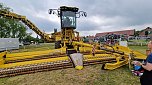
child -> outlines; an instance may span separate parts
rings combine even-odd
[[[140,66],[133,64],[134,70],[131,70],[134,75],[138,76],[142,76],[144,71],[144,69]],[[134,63],[136,63],[135,61]]]

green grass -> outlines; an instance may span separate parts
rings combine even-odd
[[[147,42],[148,42],[148,40],[129,40],[129,42],[144,42],[142,43]]]
[[[146,52],[147,46],[129,46],[130,49],[138,51],[142,53],[146,54]]]
[[[117,69],[111,71],[107,70],[101,70],[102,65],[98,64],[98,65],[87,66],[82,70],[76,70],[73,68],[64,69],[51,71],[46,72],[42,72],[30,74],[22,75],[17,76],[8,78],[0,78],[0,85],[140,85],[139,78],[139,77],[132,75],[132,74],[129,69],[127,65]],[[143,53],[145,52],[146,48],[146,46],[129,46],[131,49],[139,51]],[[30,51],[31,49],[34,50],[38,48],[34,47],[29,47]],[[46,47],[44,46],[40,46],[40,48]],[[48,47],[48,45],[45,46]]]
[[[134,77],[128,69],[128,66],[125,66],[115,70],[111,71],[105,70],[101,70],[101,65],[94,65],[92,66],[87,66],[82,70],[76,70],[73,68],[57,70],[47,72],[43,72],[31,74],[16,76],[17,77],[6,78],[0,79],[0,81],[1,85],[140,85],[139,82],[139,77],[135,76]]]
[[[37,45],[33,44],[24,46],[21,46],[19,50],[15,50],[11,52],[29,52],[36,51],[49,50],[54,49],[54,43],[46,43]]]

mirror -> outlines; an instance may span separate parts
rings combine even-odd
[[[50,9],[49,8],[49,12],[48,10],[49,14],[52,14],[52,11],[54,10]]]
[[[85,12],[84,11],[84,16],[87,17],[87,13]]]

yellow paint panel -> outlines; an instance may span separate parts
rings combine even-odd
[[[1,52],[0,55],[0,59],[3,59],[3,56],[7,54],[7,52]]]
[[[122,66],[128,64],[128,60],[123,60],[125,61],[122,61],[114,63],[106,63],[104,69],[113,70]]]
[[[135,59],[146,59],[148,57],[146,55],[141,53],[137,51],[133,51],[133,52],[135,55]]]
[[[99,60],[106,60],[115,59],[117,58],[113,55],[107,54],[95,54],[95,56],[91,55],[84,55],[84,61]]]
[[[65,53],[65,49],[63,48],[59,49],[49,50],[41,51],[27,52],[19,53],[15,53],[7,54],[6,56],[6,60],[15,60],[20,59],[31,58],[39,56],[50,55],[54,53]]]
[[[133,51],[127,47],[116,45],[118,46],[114,46],[115,51],[116,50],[124,52],[127,56],[128,55]],[[119,49],[117,49],[117,48],[118,48]]]
[[[39,60],[27,61],[23,62],[13,63],[1,65],[0,64],[0,68],[9,68],[14,67],[23,66],[35,64],[39,64],[43,63],[52,62],[62,61],[69,60],[69,58],[67,57],[58,57],[60,58],[56,58],[44,59]]]
[[[20,66],[24,66],[34,64],[38,64],[50,62],[55,62],[69,60],[69,57],[67,56],[63,57],[53,58],[45,59],[37,60],[29,61],[21,62],[13,63],[2,65],[0,65],[0,68],[8,68]],[[111,55],[107,54],[98,54],[94,56],[90,55],[84,55],[84,61],[97,60],[104,60],[111,59],[115,59],[115,57]],[[110,57],[107,57],[108,56]]]

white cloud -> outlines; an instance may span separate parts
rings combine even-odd
[[[77,20],[77,27],[79,28],[75,29],[81,33],[79,34],[86,35],[94,35],[99,32],[105,32],[122,30],[129,29],[134,29],[138,30],[146,28],[148,26],[152,27],[152,21],[151,16],[152,18],[152,11],[151,13],[152,8],[152,4],[151,6],[152,1],[150,0],[88,0],[44,0],[36,0],[38,1],[32,0],[1,0],[1,2],[12,8],[14,11],[14,12],[27,16],[28,19],[30,20],[43,31],[44,30],[47,32],[49,32],[56,28],[60,29],[60,20],[57,16],[48,14],[48,10],[52,8],[54,8],[56,9],[63,5],[70,6],[74,6],[79,7],[79,9],[87,12],[88,16],[85,18],[83,18],[83,17]]]

